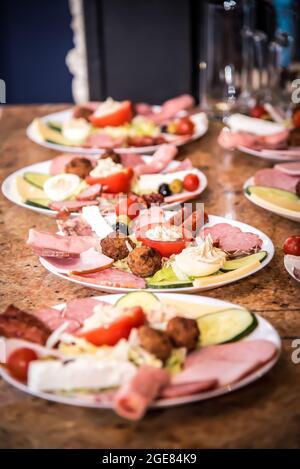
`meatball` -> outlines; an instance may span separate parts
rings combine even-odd
[[[86,158],[77,157],[73,159],[66,165],[65,170],[66,173],[71,173],[76,175],[83,179],[88,176],[93,167],[90,160]]]
[[[94,110],[90,108],[83,105],[76,105],[73,111],[73,117],[76,118],[82,118],[88,121],[89,123],[89,117],[93,114]]]
[[[119,232],[114,232],[110,234],[105,238],[101,240],[102,253],[116,261],[126,258],[129,255],[130,249],[135,247],[135,245],[131,239],[125,235]]]
[[[103,154],[101,155],[101,159],[104,159],[111,158],[114,163],[121,163],[121,159],[119,154],[116,153],[112,150],[108,150]]]
[[[199,338],[200,332],[196,321],[195,320],[182,317],[174,317],[168,322],[167,327],[167,332],[173,344],[177,347],[186,347],[190,351],[195,349],[197,345]]]
[[[137,247],[129,254],[128,259],[128,265],[132,272],[133,273],[141,277],[148,277],[154,275],[161,267],[162,263],[162,259],[160,253],[154,249],[144,245],[143,246]]]
[[[138,329],[138,334],[140,345],[148,352],[156,356],[156,357],[164,362],[170,356],[172,349],[172,344],[170,339],[167,333],[163,331],[152,328],[148,326],[143,326]]]
[[[300,128],[293,128],[295,129],[291,129],[288,138],[288,144],[291,146],[300,146]]]

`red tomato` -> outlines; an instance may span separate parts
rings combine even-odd
[[[291,255],[300,256],[300,235],[295,235],[286,239],[283,246],[284,253],[287,254]]]
[[[128,196],[129,197],[122,197],[117,204],[115,209],[116,213],[117,216],[124,215],[128,216],[131,219],[133,219],[139,214],[140,210],[140,205],[138,202],[136,197],[132,197]]]
[[[183,182],[183,186],[185,190],[192,192],[198,189],[200,182],[198,176],[192,173],[185,175]]]
[[[113,107],[110,113],[109,110],[105,110],[105,113],[98,115],[99,111],[101,114],[101,104],[99,107],[89,118],[92,124],[96,127],[114,126],[118,126],[122,125],[127,122],[131,121],[133,115],[132,110],[132,106],[130,101],[122,101],[124,102],[119,102],[117,107],[115,108],[116,102],[113,102]]]
[[[194,133],[195,126],[191,119],[188,117],[184,117],[182,118],[177,120],[175,124],[176,125],[175,130],[175,134],[180,135],[190,135]]]
[[[144,225],[140,230],[135,233],[138,240],[144,242],[142,243],[156,250],[164,257],[169,257],[173,254],[177,254],[181,252],[187,245],[188,241],[192,240],[192,236],[189,231],[185,229],[183,237],[175,241],[162,241],[149,239],[146,235],[148,229],[152,228],[156,225],[158,225],[158,223],[154,224]]]
[[[261,118],[265,113],[266,115],[266,111],[262,105],[255,105],[250,111],[250,116],[254,118]]]
[[[97,184],[101,184],[103,191],[109,193],[125,193],[129,191],[130,187],[131,180],[133,176],[133,172],[132,168],[127,168],[119,172],[105,177],[97,177],[87,176],[85,180],[89,185]]]
[[[298,109],[294,111],[292,119],[293,120],[293,124],[295,128],[300,128],[300,109]]]
[[[129,336],[132,329],[140,326],[145,323],[145,316],[143,311],[141,307],[135,307],[127,310],[125,314],[118,319],[114,321],[107,327],[101,327],[88,331],[81,335],[83,337],[88,341],[97,346],[107,345],[112,346],[116,345],[121,339],[127,339]]]
[[[12,375],[16,378],[22,381],[26,381],[27,379],[28,368],[30,363],[31,362],[38,359],[37,355],[32,349],[26,348],[19,348],[10,354],[7,361],[7,366]]]

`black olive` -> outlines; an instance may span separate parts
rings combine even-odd
[[[169,196],[171,195],[171,191],[169,185],[167,183],[163,183],[159,186],[158,191],[159,193],[165,197]]]
[[[166,133],[168,132],[168,126],[166,125],[162,125],[160,128],[161,132]]]
[[[116,222],[112,227],[114,230],[119,232],[125,235],[128,235],[129,233],[128,225],[127,225],[124,223],[120,222]]]

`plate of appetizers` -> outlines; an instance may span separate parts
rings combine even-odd
[[[300,162],[289,162],[287,163],[277,164],[272,168],[266,168],[258,170],[253,177],[249,178],[244,185],[244,193],[248,200],[262,208],[288,219],[295,221],[300,222]]]
[[[64,152],[71,152],[87,154],[97,154],[113,148],[117,153],[153,153],[163,143],[172,143],[179,146],[199,138],[206,133],[208,126],[208,120],[206,114],[202,112],[189,112],[195,104],[194,99],[189,95],[183,95],[167,101],[160,106],[153,106],[143,103],[134,104],[129,101],[116,101],[110,98],[103,102],[91,102],[76,106],[71,109],[51,114],[34,120],[27,129],[27,135],[32,141],[45,147]]]
[[[285,268],[292,278],[293,278],[300,283],[300,233],[299,235],[295,235],[288,237],[285,241],[283,246],[284,256],[284,264]]]
[[[182,209],[175,211],[167,211],[156,205],[142,211],[128,224],[124,223],[124,215],[103,217],[97,207],[84,207],[81,217],[57,221],[59,232],[46,233],[35,229],[30,229],[27,244],[39,258],[44,268],[60,278],[88,287],[108,292],[120,292],[146,288],[151,291],[185,291],[189,292],[202,291],[223,286],[251,275],[265,267],[272,259],[274,252],[272,241],[262,232],[249,225],[222,217],[206,214],[201,203],[196,208],[191,204],[185,204]]]
[[[226,127],[223,128],[219,136],[218,141],[223,148],[230,149],[237,149],[250,155],[273,161],[289,161],[300,160],[300,109],[295,109],[291,118],[287,118],[282,115],[270,105],[257,106],[250,115],[238,114],[233,114],[225,119]]]
[[[278,333],[263,317],[235,304],[206,297],[180,294],[154,294],[144,291],[125,294],[75,299],[66,303],[29,312],[22,311],[11,304],[0,317],[0,330],[4,340],[6,354],[0,369],[0,374],[4,380],[19,390],[43,399],[76,406],[111,409],[125,419],[138,420],[144,416],[148,408],[163,408],[205,400],[235,391],[260,378],[272,368],[280,356],[281,342]]]
[[[178,151],[174,144],[164,144],[151,156],[144,156],[133,154],[124,154],[120,155],[111,150],[98,156],[67,154],[60,155],[50,160],[28,166],[18,170],[6,178],[2,186],[2,191],[7,198],[14,203],[28,209],[50,216],[56,216],[60,211],[76,214],[84,207],[97,204],[102,212],[106,213],[114,209],[121,195],[127,194],[136,199],[147,206],[151,203],[162,203],[169,207],[200,195],[205,189],[207,185],[207,179],[204,173],[193,166],[188,158],[182,161],[174,161]]]

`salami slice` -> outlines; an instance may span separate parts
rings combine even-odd
[[[225,223],[221,223],[213,226],[205,228],[200,234],[201,237],[204,238],[209,234],[211,235],[214,245],[227,252],[232,255],[249,254],[260,250],[262,245],[262,241],[256,234],[248,232],[242,232],[239,228]]]
[[[84,200],[78,200],[74,201],[69,200],[67,201],[61,201],[51,202],[49,206],[52,210],[58,211],[66,209],[70,212],[79,212],[82,208],[83,207],[87,206],[98,205],[100,201],[94,200],[88,200],[82,201]]]
[[[100,195],[101,191],[101,185],[99,184],[95,184],[90,186],[89,187],[77,195],[76,199],[79,201],[93,201],[97,198],[96,197]]]

